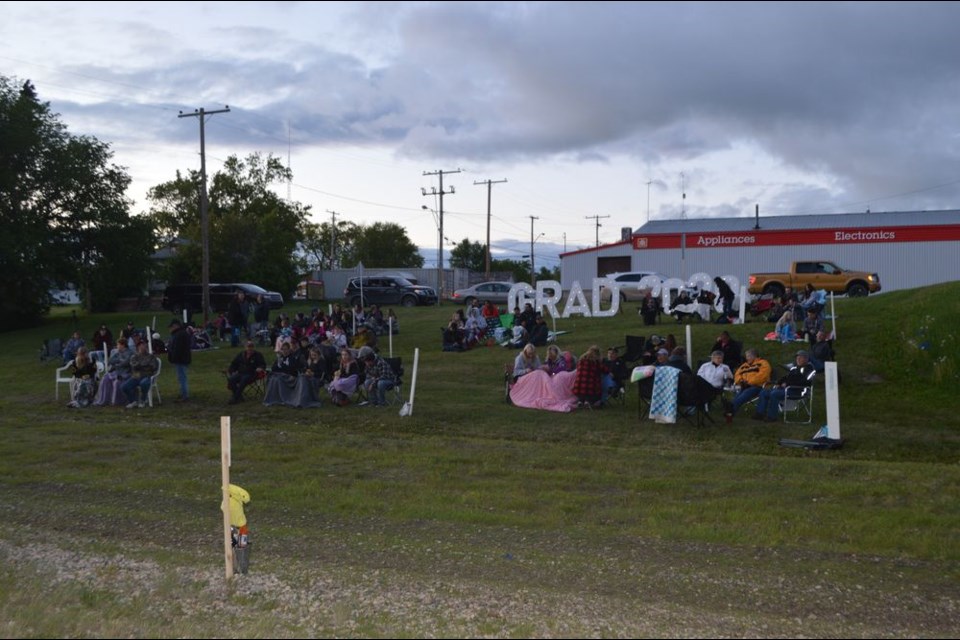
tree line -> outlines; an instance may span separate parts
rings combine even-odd
[[[198,170],[176,171],[174,178],[148,190],[149,211],[134,215],[131,200],[124,194],[132,181],[125,168],[115,164],[109,145],[90,136],[72,134],[47,102],[41,101],[33,84],[0,76],[0,261],[0,331],[36,325],[50,309],[52,289],[72,284],[77,288],[85,308],[90,311],[111,311],[119,298],[145,295],[149,281],[200,282],[202,250],[199,205],[201,178]],[[272,290],[291,293],[306,270],[319,267],[351,267],[362,261],[368,267],[422,267],[423,259],[401,225],[380,222],[367,226],[347,222],[317,224],[310,221],[310,207],[281,198],[269,187],[293,178],[277,157],[254,153],[242,159],[232,155],[212,177],[208,193],[210,281],[250,281]],[[161,248],[171,248],[172,257],[159,265],[152,256]]]

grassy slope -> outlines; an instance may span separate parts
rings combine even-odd
[[[453,308],[401,310],[402,333],[395,337],[394,351],[405,358],[409,380],[413,347],[422,348],[414,417],[400,420],[395,411],[325,408],[308,412],[245,404],[233,409],[234,479],[255,496],[249,512],[258,538],[260,565],[295,572],[296,561],[366,571],[381,568],[419,576],[463,575],[525,587],[532,583],[590,593],[603,592],[607,583],[630,589],[667,590],[678,601],[721,610],[735,594],[688,592],[676,581],[644,583],[610,568],[634,563],[636,548],[651,548],[668,566],[683,568],[706,551],[719,572],[753,564],[811,585],[819,568],[841,583],[867,582],[890,598],[903,587],[893,575],[956,603],[960,561],[958,365],[955,319],[960,316],[960,283],[837,303],[844,450],[816,454],[777,446],[778,437],[809,437],[823,420],[822,380],[814,425],[773,426],[745,420],[699,428],[639,423],[633,396],[626,407],[564,415],[517,409],[502,403],[502,365],[515,354],[495,347],[461,354],[438,352],[439,328]],[[83,531],[84,547],[105,550],[138,544],[145,532],[172,532],[178,545],[145,542],[143,553],[173,562],[217,566],[218,417],[228,411],[221,370],[235,351],[228,348],[196,354],[190,380],[195,402],[138,412],[109,409],[73,411],[52,404],[53,364],[39,365],[34,356],[42,338],[70,333],[72,319],[63,315],[34,330],[7,334],[1,371],[0,499],[8,543]],[[558,328],[571,330],[560,345],[580,353],[590,344],[622,344],[624,334],[645,333],[633,312],[610,319],[561,319]],[[748,346],[758,345],[772,363],[789,362],[795,347],[757,341],[771,326],[753,323],[728,329]],[[486,567],[489,558],[515,554],[530,557],[530,573]],[[715,325],[693,325],[694,353],[703,355],[719,331]],[[128,316],[82,316],[79,329],[86,338],[102,320],[119,329]],[[767,566],[782,551],[796,558],[816,553],[803,567]],[[861,555],[883,559],[883,572],[849,564]],[[165,367],[162,388],[165,399],[176,395],[173,371]],[[751,607],[775,611],[777,598],[752,595]],[[655,330],[683,338],[682,327],[666,323]],[[21,611],[22,603],[0,599],[6,611]],[[862,617],[878,615],[863,604]],[[151,317],[134,314],[139,326]]]

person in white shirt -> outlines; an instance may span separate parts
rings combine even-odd
[[[710,361],[704,363],[697,371],[697,375],[706,380],[716,389],[721,390],[733,382],[733,373],[728,365],[724,364],[724,356],[722,351],[717,350],[712,352]]]

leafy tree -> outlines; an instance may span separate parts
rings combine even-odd
[[[531,282],[529,262],[525,261],[512,260],[508,259],[497,259],[495,258],[491,260],[491,271],[497,271],[508,272],[512,273],[514,282]]]
[[[408,237],[405,228],[395,223],[377,222],[370,226],[360,227],[359,235],[352,247],[350,247],[341,261],[342,265],[347,267],[354,266],[362,261],[365,267],[406,267],[419,268],[423,266],[425,260],[418,252],[418,248]]]
[[[308,267],[315,269],[333,269],[338,267],[341,262],[341,257],[349,253],[349,248],[355,244],[361,233],[360,228],[352,222],[342,220],[337,222],[335,226],[327,222],[319,224],[311,223],[306,226],[301,243],[301,249],[306,256]]]
[[[486,246],[477,242],[471,242],[465,238],[451,250],[450,259],[450,266],[454,268],[463,268],[478,272],[484,272],[486,268]]]
[[[252,282],[283,293],[293,291],[307,263],[296,253],[308,224],[309,207],[285,201],[269,188],[271,184],[288,180],[292,175],[277,157],[253,153],[243,160],[231,155],[210,182],[208,212],[210,281],[215,282]],[[177,240],[177,253],[167,266],[167,278],[170,282],[201,281],[202,251],[199,199],[201,175],[196,171],[189,171],[185,177],[178,171],[174,180],[153,187],[147,194],[152,203],[150,218],[167,241]]]
[[[124,169],[110,163],[112,156],[109,146],[92,137],[71,135],[47,103],[40,102],[34,87],[29,81],[18,87],[8,78],[0,77],[0,224],[4,230],[0,237],[0,330],[33,325],[49,309],[51,285],[77,284],[87,309],[102,310],[111,308],[117,296],[142,292],[148,276],[153,242],[149,223],[128,216],[129,200],[123,195],[131,180]]]

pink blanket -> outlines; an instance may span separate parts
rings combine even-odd
[[[520,407],[562,412],[570,412],[576,407],[577,399],[573,392],[573,388],[576,375],[575,371],[561,372],[552,376],[541,370],[536,370],[520,377],[510,390],[510,397],[513,404]]]

